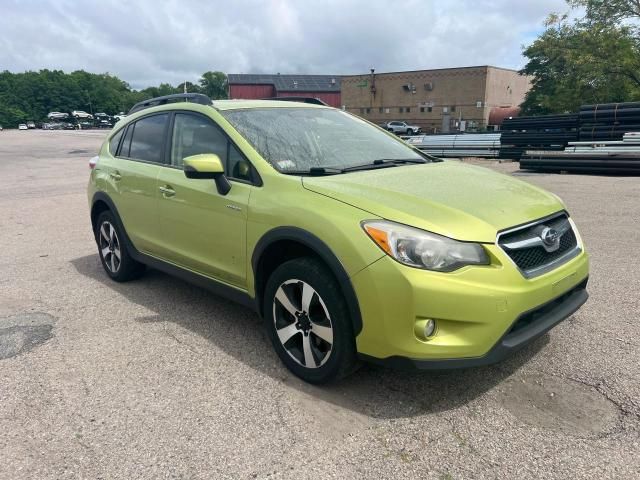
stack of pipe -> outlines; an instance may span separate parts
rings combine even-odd
[[[559,115],[551,115],[528,117],[520,117],[505,119],[502,125],[502,132],[500,158],[509,158],[517,160],[529,149],[548,150],[561,150],[570,142],[578,140],[578,114],[561,114]]]
[[[443,135],[424,135],[409,137],[405,140],[410,144],[425,152],[437,157],[470,157],[493,158],[498,157],[500,150],[500,133],[489,133],[485,134],[465,134]]]
[[[580,109],[579,113],[580,131],[580,141],[603,140],[620,140],[626,132],[640,131],[640,102],[626,102],[624,103],[614,103],[590,105],[583,105]]]
[[[520,161],[520,168],[528,170],[551,171],[569,171],[595,173],[633,174],[640,175],[640,132],[635,132],[624,133],[620,141],[588,141],[572,142],[562,151],[527,151],[525,156]]]

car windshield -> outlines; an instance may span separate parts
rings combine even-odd
[[[364,121],[343,111],[323,108],[301,108],[272,108],[232,110],[220,112],[254,147],[259,153],[279,171],[283,173],[302,173],[320,169],[332,169],[337,173],[346,168],[384,162],[409,162],[424,163],[429,157],[420,154],[400,140],[392,137]]]

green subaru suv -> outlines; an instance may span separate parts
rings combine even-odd
[[[278,356],[292,372],[308,382],[322,383],[351,373],[362,360],[400,368],[437,369],[484,365],[499,361],[571,315],[587,300],[588,258],[575,225],[559,198],[527,183],[482,168],[430,157],[376,126],[344,111],[303,102],[224,100],[215,102],[202,95],[187,94],[156,98],[139,104],[113,129],[92,162],[88,193],[92,224],[101,262],[108,276],[120,283],[140,276],[146,266],[159,269],[247,305],[261,315]]]

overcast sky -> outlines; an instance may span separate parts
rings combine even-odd
[[[69,71],[81,69],[97,73],[111,72],[139,89],[165,81],[176,85],[184,80],[195,81],[203,71],[219,70],[229,73],[312,73],[341,74],[365,73],[373,66],[377,72],[491,64],[500,67],[519,68],[523,65],[522,46],[531,43],[543,28],[543,22],[548,13],[568,10],[564,0],[272,0],[202,0],[158,0],[42,1],[0,0],[0,69],[15,72],[45,68]]]

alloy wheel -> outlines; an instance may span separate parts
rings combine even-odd
[[[116,274],[120,268],[121,264],[121,245],[115,228],[110,222],[105,221],[100,225],[99,236],[99,250],[106,266],[110,273]]]
[[[308,368],[318,368],[325,364],[331,354],[334,340],[332,323],[330,315],[323,300],[314,288],[306,282],[294,279],[283,282],[276,291],[273,301],[273,319],[276,333],[280,342],[289,356],[302,366]]]

